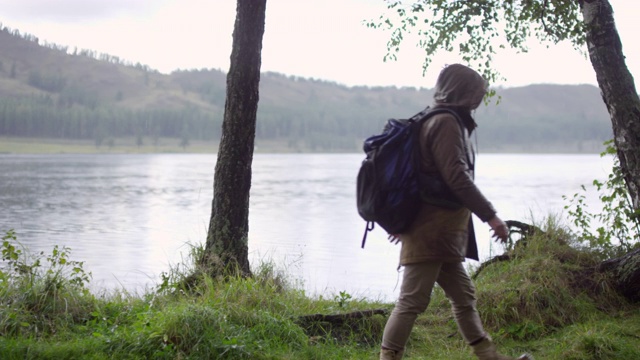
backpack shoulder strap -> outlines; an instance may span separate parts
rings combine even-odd
[[[452,115],[456,120],[460,128],[461,132],[461,136],[465,152],[465,156],[468,164],[473,172],[475,165],[469,155],[469,149],[465,134],[465,127],[460,117],[454,110],[446,108],[432,108],[428,107],[412,117],[410,120],[422,122],[424,125],[424,122],[435,115],[444,113],[448,113]]]

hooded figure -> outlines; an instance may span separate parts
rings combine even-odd
[[[458,64],[454,64],[448,66],[440,73],[436,83],[434,98],[436,105],[448,105],[446,106],[470,110],[475,110],[481,103],[488,90],[488,82],[479,74],[475,71],[463,65]]]
[[[466,342],[471,345],[476,356],[482,360],[507,360],[512,358],[498,354],[489,336],[484,330],[476,308],[475,288],[463,265],[465,258],[479,259],[470,213],[476,214],[483,222],[487,222],[494,232],[493,236],[504,242],[508,236],[508,226],[496,215],[496,211],[474,183],[474,154],[469,137],[477,125],[470,113],[481,104],[489,84],[475,71],[463,65],[453,64],[444,68],[438,76],[434,97],[434,108],[445,107],[454,111],[462,121],[463,127],[452,113],[443,113],[432,116],[423,125],[420,131],[421,171],[427,176],[436,176],[445,183],[455,198],[454,202],[443,203],[423,195],[423,204],[415,220],[405,233],[390,236],[401,241],[400,265],[404,266],[402,286],[398,300],[384,330],[380,359],[393,360],[401,359],[415,320],[428,306],[434,284],[438,283],[450,300],[458,328]],[[527,354],[517,359],[531,359]]]

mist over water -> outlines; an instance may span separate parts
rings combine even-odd
[[[122,287],[135,293],[156,285],[161,273],[188,259],[190,247],[204,242],[210,214],[216,156],[195,154],[156,154],[134,155],[108,154],[104,155],[0,155],[0,233],[14,228],[20,242],[33,254],[50,252],[54,245],[71,247],[73,260],[85,261],[85,269],[93,273],[92,289],[112,289]],[[331,297],[342,290],[358,297],[392,300],[398,293],[401,277],[397,270],[399,247],[387,243],[385,232],[377,228],[369,235],[365,249],[360,248],[365,222],[358,216],[355,206],[355,178],[363,156],[359,154],[256,154],[254,158],[250,207],[249,252],[253,266],[262,261],[272,261],[310,294],[320,294]],[[595,155],[480,154],[477,159],[476,182],[505,220],[540,221],[549,214],[556,214],[563,218],[564,195],[571,196],[596,179],[605,180],[613,160]],[[489,227],[474,217],[482,260],[502,252],[502,248],[491,241]],[[590,191],[586,199],[592,211],[598,208],[597,193]]]

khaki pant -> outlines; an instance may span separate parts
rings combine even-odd
[[[433,287],[436,282],[444,291],[452,306],[452,310],[456,320],[458,328],[466,342],[470,344],[477,342],[486,336],[476,308],[475,288],[464,268],[462,263],[446,263],[436,261],[405,265],[403,279],[400,295],[394,309],[385,326],[382,344],[383,348],[395,350],[403,350],[406,344],[417,316],[426,310],[430,300]]]

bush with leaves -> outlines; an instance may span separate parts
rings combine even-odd
[[[2,239],[2,263],[0,263],[0,335],[27,333],[55,332],[55,329],[70,322],[83,321],[88,316],[93,298],[86,286],[90,282],[91,274],[83,269],[84,262],[69,260],[71,251],[68,247],[54,246],[52,253],[47,255],[43,252],[31,257],[17,240],[15,231],[9,229]],[[57,322],[63,318],[64,322]]]
[[[585,197],[586,187],[582,185],[582,192],[575,193],[571,199],[569,204],[564,207],[567,211],[573,225],[577,228],[576,232],[579,238],[594,251],[599,253],[606,259],[623,255],[639,246],[640,230],[640,210],[634,210],[631,199],[623,175],[613,142],[609,141],[604,144],[608,147],[600,156],[614,156],[613,168],[606,181],[602,182],[597,179],[593,181],[593,185],[599,193],[599,198],[602,204],[602,210],[598,213],[589,212]],[[567,200],[567,196],[562,197]]]

